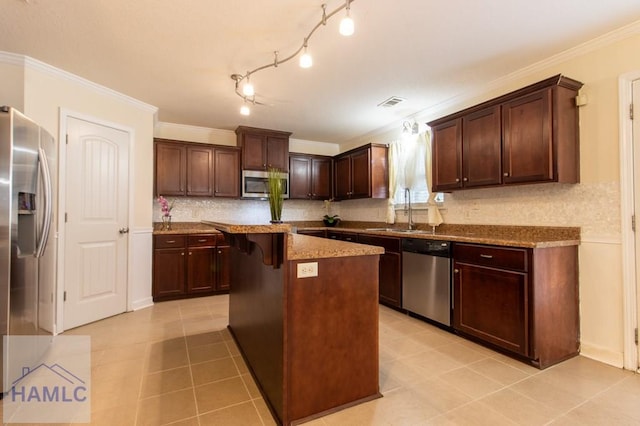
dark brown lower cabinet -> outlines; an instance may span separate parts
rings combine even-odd
[[[184,272],[186,268],[185,247],[178,248],[155,249],[153,256],[153,296],[154,300],[162,298],[175,298],[185,295],[185,276]]]
[[[456,275],[455,291],[456,295],[455,314],[455,327],[459,330],[518,354],[528,356],[528,335],[527,294],[528,286],[526,273],[494,269],[477,265],[458,264],[455,271]]]
[[[189,247],[187,261],[187,293],[193,293],[212,292],[215,288],[216,249],[214,244],[214,247],[194,248]]]
[[[221,234],[181,234],[176,235],[154,235],[153,274],[153,285],[152,294],[154,301],[165,300],[226,292],[229,288],[227,247],[217,247],[219,239],[223,240]]]
[[[540,368],[544,368],[579,354],[578,269],[577,246],[540,248],[520,248],[461,243],[455,243],[454,248],[454,329],[461,334],[504,350],[521,358]]]
[[[385,237],[361,234],[357,237],[359,243],[379,246],[385,248],[385,253],[380,255],[379,268],[379,302],[391,307],[397,308],[401,308],[402,296],[402,269],[401,238]]]
[[[229,291],[230,287],[230,248],[225,242],[225,245],[219,246],[216,247],[216,258],[215,262],[216,266],[216,289],[220,291]]]

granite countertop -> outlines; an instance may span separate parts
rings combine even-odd
[[[313,237],[291,233],[292,229],[292,225],[287,223],[277,224],[263,224],[232,222],[225,222],[201,221],[208,226],[212,226],[223,232],[233,234],[258,234],[262,233],[275,234],[282,233],[287,234],[287,239],[286,260],[295,260],[328,258],[373,255],[383,254],[385,249],[375,246],[325,239],[321,239]]]
[[[580,245],[580,227],[570,227],[523,226],[440,224],[433,235],[431,228],[423,224],[417,224],[418,232],[406,232],[406,224],[389,225],[382,222],[366,222],[344,221],[335,227],[327,227],[320,221],[305,221],[276,224],[258,224],[252,223],[203,221],[201,222],[180,222],[172,223],[171,230],[162,230],[162,223],[154,223],[153,235],[177,234],[216,233],[220,230],[229,233],[290,233],[296,229],[303,230],[323,229],[341,232],[354,232],[363,234],[409,238],[432,239],[504,246],[531,248],[539,248]]]
[[[301,222],[296,225],[298,230],[324,229],[333,231],[352,232],[375,235],[410,238],[431,239],[503,246],[531,248],[541,248],[580,245],[580,228],[576,227],[515,226],[495,225],[474,225],[442,224],[436,228],[435,235],[430,228],[423,224],[418,224],[418,232],[406,232],[406,225],[389,225],[384,223],[366,222],[343,222],[337,227],[326,227],[320,222],[316,223],[310,222]]]
[[[153,235],[189,234],[216,233],[220,233],[216,228],[210,225],[199,222],[175,222],[171,224],[171,230],[163,230],[162,228],[163,224],[160,222],[153,222]]]
[[[287,260],[294,260],[313,259],[343,257],[373,255],[384,254],[384,249],[381,247],[327,239],[295,234],[289,234],[287,241]]]
[[[292,231],[292,227],[290,223],[270,224],[259,224],[243,222],[218,222],[203,220],[201,223],[227,233],[233,234],[258,233],[288,233]]]

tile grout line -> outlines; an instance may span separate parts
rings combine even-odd
[[[196,413],[195,413],[197,424],[200,426],[200,412],[197,398],[195,388],[195,381],[193,375],[190,353],[189,352],[189,348],[187,340],[186,331],[184,325],[184,319],[179,305],[179,310],[183,332],[183,336],[187,358],[188,368],[189,366],[189,372],[191,383],[191,387]]]

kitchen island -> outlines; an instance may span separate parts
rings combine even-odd
[[[378,376],[378,256],[385,251],[378,247],[322,239],[290,233],[290,224],[259,225],[206,222],[224,233],[231,247],[230,259],[231,287],[229,298],[229,328],[248,366],[278,422],[286,425],[300,423],[328,413],[379,397]]]

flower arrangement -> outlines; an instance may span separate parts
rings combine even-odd
[[[174,200],[170,204],[167,199],[162,196],[158,196],[157,200],[161,207],[162,215],[162,230],[171,230],[171,217],[170,213],[174,205]]]
[[[169,204],[168,200],[162,196],[160,195],[157,200],[160,205],[162,210],[163,216],[167,217],[170,216],[170,213],[173,208],[174,204],[174,200]]]
[[[333,201],[333,199],[329,199],[324,201],[324,206],[326,213],[323,217],[323,221],[326,226],[335,226],[340,220],[339,215],[332,215],[331,212],[331,204]]]

